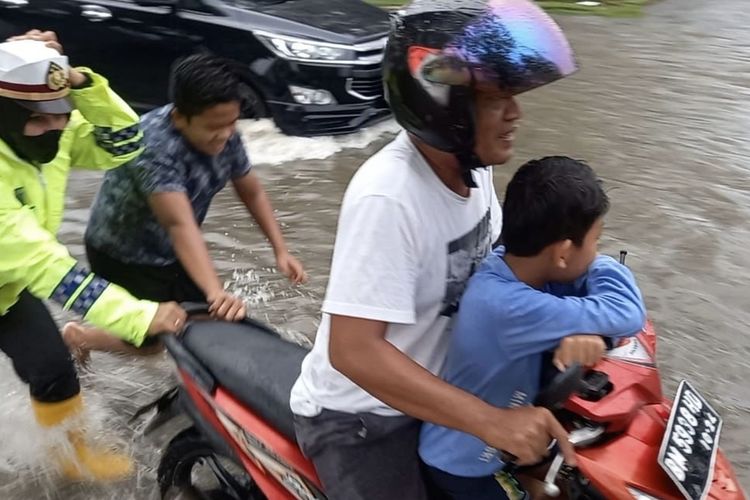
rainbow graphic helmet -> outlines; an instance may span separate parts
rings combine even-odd
[[[516,95],[568,76],[577,70],[574,54],[563,32],[550,16],[530,0],[414,0],[401,16],[395,17],[385,52],[383,75],[386,97],[396,119],[402,127],[436,149],[456,154],[463,167],[468,170],[485,166],[474,152],[474,91],[477,85],[494,86],[510,95]],[[467,176],[468,186],[473,183],[469,172]]]

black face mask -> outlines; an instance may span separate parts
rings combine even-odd
[[[0,137],[14,152],[20,158],[36,164],[42,164],[52,161],[58,153],[62,130],[49,131],[39,136],[27,136],[22,133],[25,125],[32,115],[31,111],[8,99],[0,98]]]
[[[17,133],[11,133],[9,138],[4,138],[9,145],[20,158],[24,159],[36,164],[43,164],[52,161],[56,156],[59,150],[59,144],[62,133],[61,129],[46,132],[41,135],[32,137]]]

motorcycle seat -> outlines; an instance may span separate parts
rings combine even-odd
[[[305,348],[285,340],[264,324],[251,320],[240,323],[205,321],[196,321],[190,324],[182,336],[182,343],[213,376],[220,385],[260,417],[292,441],[296,441],[295,437],[293,415],[289,406],[290,391],[300,372],[302,360],[307,353]]]

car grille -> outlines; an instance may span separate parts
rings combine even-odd
[[[365,100],[373,100],[383,96],[383,89],[382,80],[379,74],[375,74],[377,75],[354,77],[347,79],[347,90],[350,95]]]
[[[303,120],[307,129],[305,135],[311,136],[320,135],[334,135],[350,133],[362,127],[388,117],[390,113],[387,107],[376,106],[371,108],[366,112],[351,110],[343,110],[336,112],[331,112],[307,115]]]

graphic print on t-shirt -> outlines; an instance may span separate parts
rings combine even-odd
[[[448,243],[447,248],[448,255],[447,262],[446,291],[441,310],[441,316],[451,316],[458,308],[458,303],[468,280],[474,272],[491,247],[490,236],[490,208],[474,228],[462,236]]]

